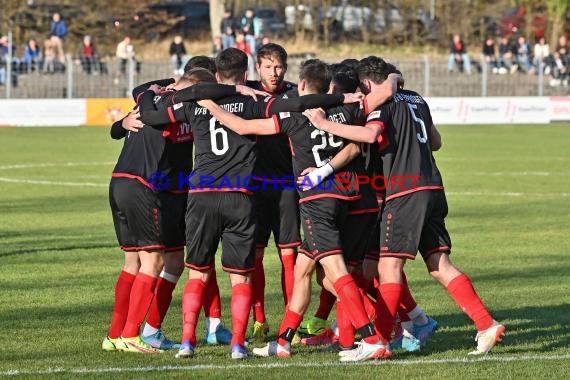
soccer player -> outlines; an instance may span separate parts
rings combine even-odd
[[[135,352],[151,353],[158,352],[157,348],[164,349],[173,348],[175,344],[166,339],[160,330],[160,325],[167,311],[177,279],[183,270],[183,255],[184,235],[181,220],[186,192],[179,182],[179,174],[189,173],[192,167],[192,131],[189,125],[177,123],[166,125],[163,129],[147,128],[138,129],[137,133],[126,132],[120,120],[112,126],[111,133],[113,138],[127,137],[113,174],[110,189],[110,197],[117,237],[125,254],[125,267],[116,284],[114,313],[108,335],[103,344],[103,349],[108,351],[117,349]],[[205,69],[184,74],[172,88],[184,88],[201,81],[215,81],[214,76]],[[168,79],[139,86],[140,93],[135,92],[136,98],[140,99],[146,88],[153,99],[156,92],[164,92],[161,86],[171,84],[172,80]],[[198,92],[208,97],[222,96],[235,93],[234,87],[220,89],[216,84],[214,94],[203,87],[198,91],[187,91],[187,97],[196,97]],[[150,308],[148,324],[156,330],[145,336],[152,346],[139,338],[139,327]],[[156,101],[170,101],[174,93],[171,89],[158,97]],[[137,113],[131,113],[125,120],[135,118]],[[164,177],[153,177],[158,173],[166,175],[166,183]],[[157,273],[161,273],[155,293]],[[163,256],[165,250],[173,251]],[[149,187],[148,191],[139,186]]]
[[[249,357],[245,345],[245,334],[252,300],[251,273],[254,269],[254,239],[255,223],[253,203],[250,197],[253,186],[250,181],[255,160],[255,140],[249,137],[239,135],[225,128],[206,109],[194,103],[177,103],[167,109],[155,110],[152,98],[145,94],[141,101],[141,119],[147,124],[158,125],[177,121],[190,123],[193,127],[196,153],[195,168],[188,181],[190,187],[186,217],[186,232],[187,250],[186,265],[190,268],[189,277],[183,296],[183,334],[181,347],[176,357],[181,358],[193,357],[196,344],[196,323],[206,284],[210,278],[218,243],[222,238],[222,267],[229,273],[232,286],[231,308],[232,312],[232,329],[231,358],[242,359]],[[220,100],[221,104],[232,112],[251,118],[286,110],[282,105],[289,105],[293,110],[306,108],[312,104],[308,99],[283,99],[267,98],[256,101],[240,96],[232,96]],[[244,82],[247,77],[247,56],[238,49],[231,48],[223,51],[216,58],[217,78],[220,83],[238,85]],[[334,104],[352,100],[339,95],[313,96],[314,103]],[[184,99],[181,91],[175,97],[179,101]]]
[[[292,157],[288,138],[284,135],[274,135],[272,136],[258,136],[257,141],[257,158],[253,173],[256,181],[271,184],[270,186],[262,186],[254,192],[257,220],[255,242],[256,247],[255,270],[252,275],[253,301],[253,338],[257,341],[263,341],[269,329],[266,322],[264,297],[265,289],[265,276],[263,264],[264,252],[272,232],[282,266],[281,282],[284,304],[288,303],[293,290],[294,268],[298,247],[301,243],[298,199],[297,192],[284,190],[282,185],[293,183]],[[274,43],[267,43],[257,51],[257,69],[260,81],[247,81],[247,86],[276,95],[281,95],[296,89],[296,85],[283,79],[287,70],[287,53],[283,47]]]
[[[376,326],[384,342],[388,342],[396,313],[401,301],[404,284],[402,270],[407,259],[414,259],[419,250],[432,277],[445,287],[450,295],[475,324],[478,331],[476,336],[477,348],[469,354],[478,355],[485,354],[499,342],[505,331],[505,327],[494,320],[478,296],[469,278],[458,270],[450,261],[451,240],[445,226],[445,219],[448,209],[442,179],[432,154],[441,147],[441,138],[433,123],[428,105],[420,95],[412,91],[400,89],[389,102],[369,114],[365,128],[358,130],[328,121],[320,110],[309,110],[304,113],[316,127],[324,131],[356,141],[369,142],[380,141],[380,150],[377,162],[381,165],[387,182],[386,191],[386,203],[383,210],[380,230],[381,248],[378,268],[380,279]],[[387,64],[379,57],[369,57],[362,60],[359,66],[359,78],[364,92],[373,91],[386,79]]]
[[[347,271],[342,255],[343,251],[340,232],[345,222],[349,203],[360,198],[355,180],[357,171],[346,167],[345,180],[349,182],[349,186],[342,185],[337,176],[327,178],[325,186],[300,193],[300,210],[307,248],[297,259],[295,270],[295,282],[292,297],[287,307],[279,331],[278,340],[270,343],[265,347],[252,350],[257,356],[290,357],[290,344],[310,301],[311,278],[316,266],[317,261],[323,266],[327,281],[332,285],[331,289],[344,304],[348,318],[363,338],[359,347],[340,359],[344,361],[358,361],[388,356],[387,346],[381,343],[366,313],[361,296],[353,279]],[[343,141],[337,141],[334,136],[319,132],[311,126],[301,114],[284,112],[279,114],[279,129],[273,130],[273,120],[244,120],[230,113],[226,112],[214,103],[206,101],[201,104],[206,104],[211,112],[229,128],[243,135],[252,134],[274,134],[281,131],[289,136],[293,153],[293,168],[297,177],[304,168],[312,166],[322,167],[343,147]],[[300,95],[325,92],[329,89],[330,72],[326,64],[317,60],[302,65],[298,87]],[[387,99],[391,94],[382,97]]]

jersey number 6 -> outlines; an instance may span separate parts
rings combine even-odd
[[[209,126],[212,152],[216,155],[222,155],[227,152],[229,148],[228,143],[228,138],[227,131],[220,127],[216,129],[216,124],[217,120],[214,116],[210,119]],[[217,143],[221,142],[221,148]],[[221,140],[220,142],[218,136],[219,135]]]

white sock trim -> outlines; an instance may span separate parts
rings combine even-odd
[[[215,332],[217,328],[221,323],[221,319],[219,318],[208,317],[207,319],[206,317],[206,326],[208,333],[215,333]]]
[[[168,281],[176,284],[178,280],[181,277],[165,272],[164,270],[160,273],[159,277],[163,278]]]
[[[409,318],[417,325],[425,325],[428,321],[427,316],[423,310],[418,304],[413,310],[408,313]]]
[[[145,336],[150,336],[160,330],[154,327],[153,327],[147,323],[145,323],[145,325],[143,329],[143,333],[141,333]]]

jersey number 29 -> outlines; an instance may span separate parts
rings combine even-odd
[[[310,137],[314,140],[317,136],[321,136],[321,143],[312,147],[312,150],[316,165],[319,167],[327,163],[321,160],[319,150],[325,149],[328,145],[332,147],[338,147],[342,146],[343,142],[338,140],[338,142],[334,140],[334,135],[325,132],[321,130],[315,130],[311,133]]]

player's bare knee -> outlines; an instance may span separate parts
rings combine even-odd
[[[167,252],[163,254],[164,267],[164,271],[175,276],[180,277],[184,270],[184,252],[182,249],[181,251]]]

